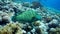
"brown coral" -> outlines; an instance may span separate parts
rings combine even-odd
[[[10,23],[6,25],[1,29],[0,30],[0,34],[22,34],[23,33],[21,28],[19,24],[20,23]]]

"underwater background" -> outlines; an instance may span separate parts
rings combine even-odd
[[[36,1],[40,2],[45,6],[51,7],[56,9],[60,10],[60,0],[21,0],[24,2],[29,2]],[[18,3],[20,0],[13,0],[13,1]]]
[[[0,0],[0,34],[60,34],[60,0]]]

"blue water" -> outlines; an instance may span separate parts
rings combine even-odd
[[[54,8],[58,10],[60,10],[60,0],[23,0],[20,1],[26,2],[38,1],[42,3],[42,4],[48,7],[50,7]],[[15,0],[14,1],[14,2],[18,2],[21,0]]]
[[[42,3],[46,6],[54,8],[60,10],[60,0],[41,0]]]

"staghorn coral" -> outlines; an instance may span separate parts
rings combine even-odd
[[[1,29],[0,30],[0,34],[22,34],[23,33],[21,27],[22,23],[21,25],[18,23],[10,23],[6,25]]]

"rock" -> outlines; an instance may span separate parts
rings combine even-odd
[[[55,28],[59,26],[58,24],[59,24],[58,20],[54,19],[49,23],[48,27],[49,26],[51,28]]]
[[[40,21],[36,21],[34,22],[33,23],[34,26],[39,26],[40,25]]]
[[[25,7],[30,7],[30,3],[29,2],[25,2],[21,5]]]
[[[31,8],[37,9],[36,8],[42,7],[41,3],[36,1],[33,1],[32,4]]]
[[[35,31],[35,29],[32,29],[31,32],[34,33]]]
[[[48,25],[50,29],[51,28],[55,28],[58,27],[58,24],[55,24],[53,23]]]
[[[0,25],[4,25],[10,22],[10,20],[8,14],[4,12],[0,12],[0,19],[1,17],[0,21]]]
[[[36,28],[36,31],[34,31],[38,34],[42,34],[42,32],[40,28]]]
[[[50,30],[51,32],[55,32],[57,30],[55,28],[51,28]]]
[[[10,22],[8,16],[6,16],[2,18],[2,23],[0,24],[6,24]]]
[[[23,28],[26,32],[28,32],[32,30],[32,26],[28,25],[24,25]]]
[[[50,23],[53,23],[58,24],[59,23],[57,19],[53,19]]]
[[[23,34],[26,34],[27,33],[24,29],[23,32]]]

